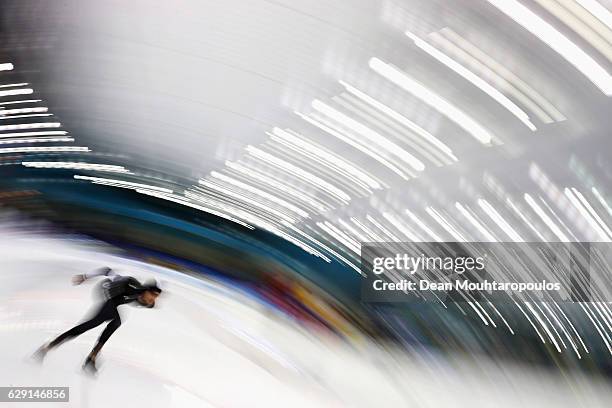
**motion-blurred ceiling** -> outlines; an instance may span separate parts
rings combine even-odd
[[[322,257],[334,257],[356,266],[360,242],[389,240],[515,240],[612,239],[577,218],[585,200],[605,223],[612,217],[605,200],[610,191],[609,134],[612,88],[612,32],[609,2],[559,0],[347,1],[244,0],[212,1],[19,1],[2,2],[2,63],[13,63],[14,69],[0,72],[2,84],[29,83],[34,95],[4,95],[2,103],[33,97],[42,101],[5,106],[2,124],[61,122],[61,127],[35,131],[64,131],[75,140],[71,145],[90,148],[91,152],[64,152],[64,157],[34,158],[36,151],[16,151],[32,161],[84,162],[122,167],[74,169],[82,180],[131,188],[273,232]],[[48,107],[52,117],[16,117],[25,113],[7,111],[16,108]],[[47,141],[32,145],[57,146],[67,143]],[[15,129],[1,128],[4,139]],[[560,224],[561,236],[549,222]]]

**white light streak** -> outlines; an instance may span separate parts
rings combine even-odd
[[[44,143],[46,142],[50,143],[57,142],[72,142],[75,140],[70,137],[62,137],[56,138],[50,137],[42,137],[40,138],[28,138],[6,139],[0,138],[0,144],[11,144],[40,143]]]
[[[536,14],[516,0],[486,0],[546,44],[582,73],[606,95],[611,97],[612,93],[612,78],[605,69],[579,47]]]
[[[330,264],[331,260],[319,251],[297,238],[281,230],[281,229],[269,222],[248,212],[242,210],[233,206],[229,206],[219,203],[215,203],[203,196],[186,191],[185,195],[189,198],[193,199],[199,202],[212,203],[215,207],[224,208],[246,221],[255,226],[278,236],[292,243],[307,252],[324,260]],[[286,221],[281,221],[283,226],[303,236],[307,236],[302,232]]]
[[[468,305],[474,310],[483,322],[484,324],[488,326],[489,324],[487,320],[481,313],[479,309],[480,308],[478,308],[474,306],[474,302],[470,301],[467,301]]]
[[[358,239],[360,243],[372,241],[369,238],[363,235],[352,226],[348,223],[342,220],[343,219],[338,219],[338,221],[341,225]]]
[[[0,63],[0,71],[9,71],[14,69],[14,65],[11,63]]]
[[[553,303],[557,308],[563,316],[572,329],[576,337],[577,337],[586,353],[589,354],[588,348],[586,346],[581,337],[569,318],[567,316],[557,302],[553,302]]]
[[[143,194],[155,197],[197,209],[204,212],[210,213],[217,216],[228,220],[246,227],[252,230],[256,228],[240,220],[230,216],[224,213],[208,207],[190,202],[184,197],[173,194],[167,194],[156,192],[151,190],[143,189],[136,189],[137,192]]]
[[[485,199],[478,199],[478,204],[482,209],[514,242],[524,242],[523,238],[519,235],[505,219],[498,213],[496,209],[489,204]]]
[[[363,275],[359,267],[358,267],[328,246],[309,235],[292,225],[286,225],[286,227],[299,234],[331,254],[335,256],[342,261],[352,268],[360,274]],[[331,264],[331,259],[323,255],[322,254],[322,259]]]
[[[391,238],[393,241],[397,242],[401,242],[402,240],[400,239],[387,228],[380,222],[370,215],[366,213],[366,219],[371,223],[374,225],[387,236]]]
[[[331,259],[319,251],[303,241],[277,228],[271,224],[265,222],[258,225],[256,221],[255,224],[292,243],[300,248],[306,252],[311,254],[322,259],[327,263],[331,263]],[[300,235],[306,235],[298,229],[293,226],[289,225],[285,225],[285,227],[289,228],[296,232],[300,233]],[[307,237],[315,242],[319,242],[309,237]]]
[[[367,227],[355,217],[352,217],[349,219],[363,231],[367,234],[365,235],[374,239],[368,239],[368,241],[384,242],[385,240],[373,231],[371,230]]]
[[[568,232],[570,236],[570,240],[574,241],[572,242],[577,242],[578,240],[571,230],[567,227],[563,221],[555,212],[545,200],[540,196],[539,198],[541,202],[546,208],[554,217],[557,222]],[[557,198],[563,195],[562,194],[554,185],[557,194],[553,197],[557,197],[554,199],[556,202],[556,198]],[[570,204],[565,203],[566,207]]]
[[[87,147],[67,146],[46,146],[42,147],[24,147],[8,148],[4,148],[0,149],[0,153],[23,153],[46,152],[88,152],[91,150]]]
[[[14,101],[0,102],[0,106],[16,104],[29,103],[35,103],[43,101],[39,99],[30,99],[28,100],[20,100]]]
[[[503,316],[498,310],[492,302],[488,301],[489,306],[491,307],[502,320],[512,335],[516,334],[515,333],[514,331]]]
[[[525,193],[524,196],[525,201],[553,232],[560,240],[562,242],[571,242],[567,237],[556,224],[544,211],[535,201],[529,194]]]
[[[541,334],[540,332],[529,316],[523,309],[519,304],[518,302],[514,301],[514,302],[519,309],[527,319],[528,321],[534,329],[543,343],[546,344],[546,342],[544,338]],[[528,302],[522,302],[526,304]]]
[[[567,350],[567,346],[563,340],[562,336],[559,333],[557,329],[550,319],[546,313],[538,303],[539,302],[534,302],[534,304],[542,314],[550,325],[556,335],[559,339],[562,345]],[[556,317],[555,315],[551,313],[555,319],[556,321]]]
[[[577,355],[580,360],[581,356],[576,345],[571,336],[568,332],[565,327],[562,323],[557,317],[556,315],[545,302],[542,302],[542,306],[548,310],[549,314],[553,317],[557,324],[561,329],[570,343],[572,347]]]
[[[349,242],[356,248],[356,252],[359,256],[360,254],[361,248],[361,244],[352,237],[347,234],[343,231],[341,230],[330,222],[326,221],[323,223],[335,231],[341,236]]]
[[[453,121],[469,133],[481,143],[488,144],[492,142],[492,137],[490,133],[473,119],[462,111],[450,103],[421,84],[411,78],[405,73],[377,58],[370,58],[369,65],[371,69],[420,99]]]
[[[382,188],[381,184],[372,177],[360,170],[352,164],[321,148],[277,127],[273,128],[273,136],[283,139],[290,143],[303,149],[321,158],[324,163],[328,163],[341,170],[347,173],[351,176],[366,184],[369,187],[375,189],[380,189]]]
[[[491,325],[495,328],[497,328],[497,326],[494,321],[487,312],[481,304],[477,301],[473,302],[476,304],[488,319],[491,323]]]
[[[31,108],[24,108],[12,109],[2,110],[0,111],[0,115],[8,115],[19,114],[36,113],[47,112],[49,108],[45,107],[35,107]]]
[[[474,68],[478,69],[484,77],[500,86],[528,108],[545,123],[550,123],[554,121],[562,121],[566,119],[561,112],[546,99],[524,81],[503,65],[492,58],[486,53],[447,27],[443,29],[438,33],[433,33],[429,36],[437,45],[442,47],[460,57]]]
[[[361,189],[366,191],[369,195],[373,192],[369,185],[353,175],[339,167],[332,161],[326,159],[302,147],[272,133],[266,132],[266,134],[270,136],[270,140],[279,144],[282,151],[286,153],[286,158],[295,157],[299,160],[306,159],[309,165],[316,168],[320,165],[325,167],[335,174],[330,175],[334,178],[340,176],[355,184]],[[337,162],[341,160],[338,156],[332,155],[331,160],[335,160]],[[321,170],[327,174],[330,173],[325,169],[321,168]],[[345,185],[344,180],[338,180],[339,183]],[[295,154],[284,148],[289,148],[297,154]]]
[[[309,196],[304,192],[293,188],[274,179],[270,176],[266,176],[265,174],[261,174],[239,163],[234,163],[226,160],[225,165],[229,168],[237,172],[244,176],[258,181],[262,183],[266,184],[291,196],[298,200],[302,201],[321,212],[329,211],[332,207],[328,207]]]
[[[47,117],[52,116],[54,115],[49,113],[45,113],[43,114],[26,114],[22,115],[6,116],[0,115],[0,119],[16,119],[20,118],[39,117]],[[0,111],[0,113],[2,112],[6,112],[4,111]]]
[[[529,128],[533,131],[537,130],[535,126],[530,120],[528,115],[519,107],[508,98],[488,83],[468,69],[418,37],[412,33],[407,31],[405,33],[410,39],[414,41],[415,45],[471,83],[489,96],[510,112]]]
[[[343,245],[353,252],[358,256],[362,255],[361,254],[360,245],[350,237],[338,229],[330,223],[326,221],[327,222],[321,222],[315,223],[318,227],[330,235]]]
[[[610,11],[595,0],[574,0],[579,4],[591,14],[605,24],[608,28],[612,30],[612,14]]]
[[[485,238],[489,242],[497,242],[497,239],[475,218],[463,205],[456,201],[455,206],[470,222]]]
[[[17,124],[13,125],[4,125],[0,126],[0,131],[11,130],[33,129],[46,128],[56,128],[62,125],[58,122],[44,122],[40,123]]]
[[[411,219],[414,222],[426,233],[436,242],[442,242],[442,239],[429,228],[425,223],[420,220],[417,216],[407,209],[406,208],[405,212]]]
[[[291,174],[297,175],[315,185],[323,191],[327,191],[346,203],[350,201],[350,196],[343,191],[317,176],[302,169],[286,161],[276,157],[264,151],[253,146],[249,145],[246,149],[252,155],[283,169]]]
[[[561,350],[561,349],[552,333],[549,329],[545,322],[544,322],[540,316],[536,311],[531,305],[530,302],[524,302],[527,307],[532,313],[536,318],[545,331],[559,353],[563,352]]]
[[[605,242],[609,242],[612,237],[612,232],[605,222],[601,218],[586,199],[579,191],[574,188],[570,189],[575,195],[584,208],[585,208],[587,212],[585,215],[579,207],[579,210],[581,213],[598,232]],[[571,192],[567,189],[566,189],[566,195]]]
[[[605,233],[584,207],[583,207],[574,194],[573,191],[568,188],[564,188],[564,192],[566,196],[569,200],[579,212],[600,237],[600,238],[607,242],[608,238]]]
[[[13,89],[0,91],[0,97],[8,96],[21,95],[31,94],[33,93],[33,89],[29,88],[24,88],[20,89]]]
[[[196,193],[190,191],[185,191],[185,196],[189,199],[201,203],[207,204],[240,218],[245,221],[263,228],[260,226],[267,222],[257,217],[253,213],[249,213],[239,206],[220,201],[214,197],[202,195],[201,190]],[[287,225],[291,225],[289,222]]]
[[[6,88],[13,87],[26,86],[30,84],[28,83],[11,83],[9,84],[4,84],[0,85],[0,88]]]
[[[612,209],[605,200],[598,190],[594,187],[591,188],[592,192],[600,203],[607,211],[610,216],[612,216]]]
[[[449,163],[455,160],[448,158],[445,154],[429,144],[416,135],[402,126],[391,118],[360,100],[350,93],[346,92],[330,99],[346,110],[348,115],[354,115],[365,123],[368,122],[378,125],[379,133],[387,135],[392,140],[396,140],[408,145],[407,150],[412,152],[415,157],[422,157],[421,161],[430,160],[434,166],[440,166]],[[366,141],[364,143],[372,144]]]
[[[581,307],[582,308],[589,319],[593,324],[604,342],[611,355],[612,353],[612,348],[609,343],[607,339],[608,337],[607,333],[602,332],[602,330],[600,330],[600,325],[594,321],[600,322],[597,318],[597,316],[593,315],[595,317],[595,321],[589,312],[590,308],[587,310],[584,305],[589,306],[588,303],[584,302],[577,302]],[[603,325],[602,328],[603,330]]]
[[[126,188],[131,189],[145,189],[170,194],[174,192],[169,189],[145,184],[130,182],[122,180],[105,178],[94,177],[79,175],[74,175],[74,179],[83,180],[87,180],[97,184],[103,184]]]
[[[341,80],[339,82],[347,89],[348,93],[349,92],[375,108],[402,124],[449,156],[456,162],[457,158],[453,154],[451,149],[433,135],[404,116],[365,93]]]
[[[365,137],[371,142],[377,145],[400,158],[417,171],[422,171],[426,168],[423,163],[415,157],[396,144],[366,126],[324,103],[319,100],[314,100],[311,104],[313,108]]]
[[[408,229],[400,219],[393,214],[388,212],[383,212],[382,215],[386,219],[391,223],[400,231],[410,240],[414,242],[418,242],[421,240],[415,235],[414,235],[412,231]]]
[[[280,205],[304,218],[309,218],[309,214],[307,212],[285,200],[278,197],[263,190],[259,189],[255,187],[234,179],[228,176],[218,172],[212,171],[210,175],[213,177],[233,185],[237,187],[250,192],[266,199]]]
[[[287,227],[303,236],[336,257],[359,273],[360,275],[365,276],[365,275],[360,269],[360,268],[355,265],[350,261],[331,248],[300,230],[291,225]],[[327,258],[323,258],[329,263],[332,261]]]
[[[351,138],[346,136],[342,133],[320,122],[298,112],[294,112],[300,117],[309,123],[317,127],[331,135],[341,140],[377,161],[407,181],[410,177],[402,170],[373,150],[357,142]]]
[[[67,134],[67,132],[65,131],[39,131],[37,132],[28,132],[8,133],[0,134],[0,138],[25,137],[38,136],[62,136]]]
[[[444,217],[431,207],[427,207],[425,211],[458,242],[466,242],[466,239],[447,221]]]
[[[541,241],[546,241],[545,237],[543,236],[533,224],[533,223],[529,221],[526,217],[512,201],[508,198],[507,197],[506,202],[508,205],[517,215],[538,237]]]
[[[610,38],[612,32],[587,11],[573,0],[537,0],[538,4],[579,35],[592,46],[605,56],[608,60],[612,60],[612,47],[606,38]]]
[[[58,168],[63,169],[67,169],[86,170],[110,172],[123,173],[131,173],[127,169],[122,166],[113,165],[99,164],[75,162],[22,162],[22,165],[26,167],[39,168],[56,169]]]
[[[609,319],[610,321],[609,316],[606,309],[602,307],[602,302],[593,302],[591,303],[603,321],[605,323],[608,330],[608,333],[612,333],[612,327],[610,324]],[[607,339],[610,339],[609,335]],[[603,314],[602,312],[603,309]]]
[[[199,180],[198,183],[203,186],[216,191],[227,197],[231,197],[237,199],[242,205],[256,207],[274,218],[274,219],[279,218],[292,223],[298,222],[286,214],[273,208],[268,204],[257,201],[246,195],[238,193],[217,184],[204,180]]]

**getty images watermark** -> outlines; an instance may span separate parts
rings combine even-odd
[[[612,245],[608,243],[480,243],[476,242],[458,243],[367,243],[362,246],[361,269],[364,276],[362,287],[362,300],[369,302],[458,302],[479,300],[496,301],[534,300],[563,302],[606,301],[612,300],[612,283],[607,272],[612,265]]]

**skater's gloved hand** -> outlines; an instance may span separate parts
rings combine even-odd
[[[85,275],[81,274],[77,274],[79,275],[75,275],[72,277],[72,281],[73,285],[78,285],[84,282],[86,278]]]

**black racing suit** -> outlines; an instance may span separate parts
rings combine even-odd
[[[102,282],[102,287],[106,300],[101,306],[97,313],[90,319],[76,326],[62,334],[48,344],[50,349],[85,332],[98,326],[107,321],[109,322],[100,336],[96,345],[93,350],[97,353],[113,333],[121,324],[121,319],[117,309],[119,305],[125,304],[136,301],[140,295],[146,290],[139,281],[132,277],[119,276],[111,271],[105,273],[109,278]],[[86,278],[97,275],[93,274],[83,276]]]

